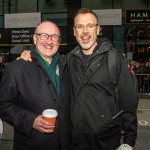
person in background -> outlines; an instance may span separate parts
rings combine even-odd
[[[71,112],[72,136],[72,150],[117,150],[121,143],[121,131],[123,130],[124,134],[123,141],[124,146],[126,146],[130,149],[134,147],[136,141],[137,133],[137,102],[135,94],[134,85],[131,74],[125,61],[121,53],[117,53],[117,64],[120,65],[120,72],[118,78],[117,85],[115,85],[111,82],[108,66],[108,60],[107,55],[109,50],[113,47],[109,40],[98,38],[101,31],[100,25],[98,23],[98,17],[93,11],[86,8],[81,8],[76,14],[74,20],[74,28],[73,26],[74,35],[79,45],[66,55],[67,62],[71,79],[72,87]],[[24,51],[21,55],[21,58],[31,61],[28,51]],[[116,88],[117,86],[117,94],[116,92]]]
[[[142,66],[141,65],[139,62],[135,62],[135,65],[133,70],[136,76],[138,83],[138,91],[142,93],[143,91],[144,93],[143,88],[144,80],[143,76],[139,75],[144,73],[144,67]]]
[[[150,95],[150,63],[148,60],[145,64],[144,71],[144,75],[145,73],[144,78],[144,93],[146,93],[146,95]],[[147,75],[146,76],[146,74],[147,74]]]
[[[143,74],[144,72],[144,67],[141,66],[139,62],[135,62],[135,65],[133,69],[135,74]]]
[[[134,72],[131,65],[129,64],[131,63],[128,63],[128,67],[131,73],[134,75]]]
[[[125,53],[122,53],[123,57],[126,62],[131,73],[134,75],[133,66],[133,64],[132,66],[128,60],[127,62],[126,55]]]
[[[70,85],[68,72],[65,60],[61,58],[58,52],[59,45],[61,40],[59,28],[53,22],[45,21],[36,26],[35,32],[33,36],[33,40],[35,45],[35,49],[31,53],[32,58],[32,62],[28,62],[21,59],[20,60],[16,60],[8,64],[5,69],[2,78],[0,86],[0,118],[8,123],[14,127],[14,150],[70,150]],[[46,109],[53,109],[57,110],[58,114],[56,125],[54,126],[44,120],[41,114]]]
[[[1,78],[4,70],[5,65],[3,59],[4,61],[4,56],[1,56],[0,54],[0,80],[1,82]]]

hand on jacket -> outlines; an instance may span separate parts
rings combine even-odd
[[[16,60],[23,59],[23,60],[31,62],[32,61],[31,54],[30,55],[31,51],[29,50],[24,50],[21,54],[19,58],[18,56]]]
[[[54,130],[55,126],[52,125],[45,121],[42,117],[42,115],[39,115],[35,120],[33,124],[33,128],[37,130],[42,133],[52,133]]]

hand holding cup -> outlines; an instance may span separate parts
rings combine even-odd
[[[43,119],[53,126],[55,126],[57,115],[58,117],[58,112],[56,110],[52,109],[47,109],[42,112]]]

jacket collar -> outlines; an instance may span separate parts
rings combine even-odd
[[[108,51],[113,47],[110,41],[106,38],[98,38],[97,43],[98,41],[98,44],[95,48],[93,53],[92,56],[93,57],[97,55],[101,54]],[[79,45],[75,47],[70,53],[70,54],[75,55],[79,57],[82,57],[81,54],[80,50],[81,51],[82,50],[80,46]]]
[[[59,71],[60,75],[61,75],[66,64],[66,60],[65,57],[60,56],[59,62],[58,63],[59,67]],[[33,51],[32,49],[31,54],[32,60],[33,58],[35,62],[36,61],[38,65],[40,65],[42,67],[37,57],[37,55],[34,49]]]

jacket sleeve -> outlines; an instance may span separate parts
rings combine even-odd
[[[117,85],[118,89],[118,101],[120,110],[123,110],[123,115],[122,113],[121,118],[122,128],[124,132],[124,143],[131,145],[129,146],[134,146],[136,141],[137,133],[137,108],[138,106],[137,99],[135,91],[135,84],[133,78],[133,76],[129,70],[127,64],[120,55],[118,58],[118,60],[120,64],[120,73]]]
[[[18,131],[28,136],[33,136],[32,127],[34,121],[37,115],[23,108],[24,107],[19,104],[19,91],[17,85],[16,78],[17,78],[14,74],[10,65],[8,64],[5,68],[2,78],[0,86],[0,118],[5,121],[11,125]]]

